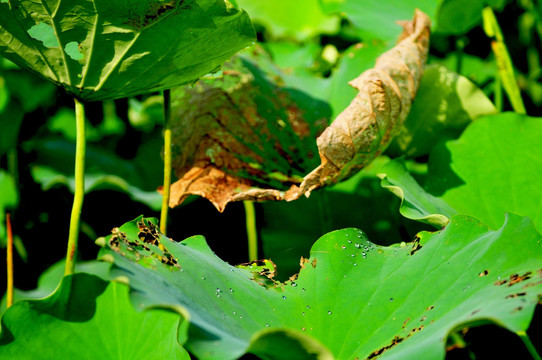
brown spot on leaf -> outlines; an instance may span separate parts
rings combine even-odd
[[[488,275],[489,273],[489,271],[487,270],[485,270],[479,273],[479,277],[484,277]]]
[[[527,293],[524,292],[520,293],[510,294],[505,297],[506,299],[515,298],[521,297],[527,295],[525,294]]]
[[[404,338],[397,336],[395,336],[392,340],[390,344],[383,347],[371,353],[367,358],[367,359],[371,359],[376,357],[380,355],[387,350],[392,348],[403,341],[404,341]]]
[[[305,267],[305,263],[306,265],[309,261],[309,259],[305,258],[302,256],[301,255],[300,264],[301,269],[304,269]]]
[[[411,252],[410,250],[410,255],[412,255],[421,249],[423,247],[420,244],[420,238],[417,236],[416,236],[413,242]]]
[[[435,308],[434,306],[430,306],[426,308],[426,312],[427,311],[431,310]]]
[[[244,269],[250,271],[253,275],[252,280],[258,283],[258,284],[267,288],[282,288],[283,284],[273,279],[277,274],[276,265],[270,260],[265,259],[263,260],[256,260],[248,263],[244,263],[236,266],[239,268]]]
[[[510,276],[510,282],[508,286],[511,286],[524,281],[530,279],[531,277],[532,272],[530,271],[522,275],[514,274]]]
[[[542,280],[538,280],[540,281],[532,282],[531,282],[523,286],[522,289],[526,289],[530,287],[537,286],[542,284]]]
[[[160,239],[161,235],[157,227],[151,222],[145,219],[141,219],[137,224],[139,229],[138,236],[139,240],[147,244],[158,246],[160,243]]]
[[[142,29],[156,22],[170,13],[184,9],[190,8],[189,1],[181,0],[171,0],[169,1],[156,1],[148,3],[148,7],[141,12],[135,13],[133,11],[129,12],[128,17],[125,22],[129,25],[137,29]]]
[[[511,286],[522,282],[531,278],[532,273],[533,272],[529,271],[522,275],[516,274],[512,274],[508,279],[500,280],[499,280],[493,283],[497,286],[501,286],[507,284],[509,284],[506,286]]]
[[[411,319],[409,316],[408,318],[404,320],[402,327],[403,330],[405,328],[407,324]]]

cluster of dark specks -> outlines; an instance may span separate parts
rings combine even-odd
[[[146,27],[152,24],[157,21],[161,18],[175,11],[185,10],[190,8],[192,1],[182,0],[172,0],[168,1],[156,1],[150,4],[148,8],[144,14],[137,16],[133,16],[129,17],[126,21],[127,24],[139,29]]]
[[[110,248],[121,255],[126,257],[128,252],[134,261],[138,261],[143,258],[152,257],[167,265],[177,268],[180,268],[178,261],[174,256],[165,249],[159,249],[160,244],[161,234],[156,226],[151,222],[145,219],[142,219],[137,222],[138,230],[137,238],[133,239],[128,237],[126,233],[122,232],[119,228],[114,228],[108,243]]]
[[[418,326],[415,326],[409,331],[407,335],[403,337],[398,335],[395,336],[389,344],[384,346],[379,349],[372,352],[366,359],[371,359],[376,357],[380,355],[386,351],[394,347],[416,333],[424,329],[425,325],[422,324]],[[401,329],[406,329],[407,325],[412,319],[409,317],[404,320]],[[425,322],[427,319],[427,315],[422,315],[419,320],[421,322]],[[425,311],[430,311],[436,307],[432,305],[426,308]],[[428,323],[430,324],[434,323],[434,320],[432,320]]]
[[[159,245],[160,233],[156,226],[152,222],[142,219],[137,222],[138,230],[139,228],[138,236],[139,240],[144,243],[157,246]]]
[[[533,272],[529,271],[523,274],[524,275],[514,274],[510,275],[509,279],[499,280],[494,283],[494,285],[499,286],[505,285],[510,286],[520,283],[531,278]]]
[[[385,351],[392,348],[398,344],[405,340],[405,338],[398,336],[396,336],[392,339],[391,343],[371,353],[367,358],[367,359],[371,359],[376,357],[380,355]]]

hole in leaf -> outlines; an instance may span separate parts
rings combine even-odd
[[[84,55],[80,52],[79,45],[77,42],[73,41],[66,44],[64,49],[67,55],[74,60],[78,61],[83,59]]]
[[[33,38],[37,40],[42,42],[45,47],[52,48],[60,46],[57,39],[55,36],[54,30],[52,26],[42,22],[35,25],[28,29],[27,33]]]

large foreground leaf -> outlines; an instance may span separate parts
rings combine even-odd
[[[179,330],[179,315],[163,310],[149,310],[137,313],[129,302],[127,286],[117,283],[108,283],[94,276],[86,274],[77,274],[64,278],[60,287],[48,298],[41,300],[30,300],[18,302],[5,312],[2,318],[2,330],[0,334],[0,357],[4,359],[130,359],[190,359],[189,355],[177,342],[178,330],[180,339],[184,339],[184,331]]]
[[[510,212],[530,217],[538,230],[542,232],[542,158],[539,150],[542,143],[542,119],[510,113],[482,117],[472,123],[458,140],[450,141],[431,152],[428,177],[425,188],[419,186],[399,163],[391,163],[382,171],[387,174],[383,181],[384,185],[404,199],[400,210],[405,216],[441,226],[454,214],[466,214],[474,216],[485,222],[490,228],[495,229],[502,225],[506,213]]]
[[[224,78],[204,83],[194,89],[185,91],[181,98],[180,120],[174,125],[174,150],[179,154],[174,161],[174,169],[179,180],[172,186],[170,206],[177,206],[191,193],[208,198],[221,212],[229,201],[252,200],[294,200],[320,187],[346,179],[368,164],[386,148],[405,120],[417,90],[427,55],[429,32],[429,19],[424,13],[417,11],[412,21],[407,22],[399,44],[378,58],[374,68],[365,71],[349,83],[359,91],[353,101],[316,140],[319,164],[313,139],[318,132],[319,120],[325,117],[315,101],[295,91],[287,92],[263,77],[259,69],[245,62],[245,71],[227,69]]]
[[[234,53],[250,44],[254,38],[254,31],[247,14],[234,8],[222,0],[84,0],[35,2],[30,0],[0,1],[0,54],[21,66],[32,70],[63,87],[74,96],[84,100],[96,100],[125,97],[159,90],[194,81],[199,77],[215,70]]]
[[[371,358],[378,355],[388,358],[444,358],[446,337],[451,331],[466,324],[495,323],[515,332],[526,331],[542,290],[542,258],[541,237],[528,219],[512,215],[499,231],[490,231],[481,223],[470,217],[455,217],[444,230],[434,233],[422,232],[414,243],[382,247],[372,244],[361,230],[349,229],[332,232],[319,239],[312,248],[310,259],[302,259],[299,276],[285,283],[272,281],[275,270],[271,261],[262,261],[235,268],[223,262],[213,254],[202,237],[196,236],[179,243],[160,235],[152,220],[139,218],[122,226],[106,239],[101,256],[115,262],[112,275],[127,277],[133,290],[132,297],[135,306],[168,305],[184,307],[190,314],[189,339],[185,346],[200,359],[234,359],[249,351],[269,359],[286,359],[285,354],[298,353],[293,358],[332,358]],[[158,246],[159,242],[165,247],[163,252]]]

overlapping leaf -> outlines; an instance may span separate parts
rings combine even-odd
[[[0,357],[4,359],[120,359],[124,358],[137,359],[190,359],[188,353],[179,345],[178,341],[184,341],[186,334],[186,323],[179,328],[179,315],[165,310],[149,310],[139,313],[131,306],[128,295],[128,287],[122,284],[106,282],[92,275],[84,274],[76,274],[64,278],[60,287],[49,297],[42,300],[27,300],[18,302],[5,312],[2,318],[2,329],[0,333]]]
[[[392,0],[382,1],[360,0],[320,0],[324,11],[328,13],[339,13],[350,20],[357,29],[359,34],[364,40],[377,39],[390,43],[399,35],[399,30],[395,27],[389,25],[408,18],[415,9],[419,9],[427,13],[432,20],[441,1],[439,0]]]
[[[146,144],[140,148],[137,156],[130,161],[91,143],[87,147],[87,154],[88,164],[86,168],[85,183],[85,193],[97,190],[112,189],[126,192],[135,201],[139,201],[154,210],[160,209],[161,197],[155,190],[155,184],[159,183],[160,168],[156,169],[156,164],[160,165],[159,153],[161,145],[161,140],[159,136],[152,137],[148,135]],[[43,190],[48,190],[59,185],[67,186],[73,193],[75,186],[74,171],[72,166],[75,156],[75,143],[56,137],[50,137],[32,143],[28,143],[26,149],[34,151],[37,155],[36,162],[31,169],[31,173],[35,181],[41,185]]]
[[[224,66],[224,75],[221,79],[201,81],[192,89],[180,88],[174,92],[174,97],[179,97],[178,120],[171,125],[173,132],[173,167],[179,180],[171,187],[171,205],[179,205],[190,193],[207,197],[221,212],[228,202],[250,198],[271,199],[281,199],[291,183],[302,182],[303,175],[317,164],[317,149],[314,140],[328,123],[330,110],[326,104],[297,91],[284,89],[276,85],[272,76],[264,74],[250,58],[255,56],[259,63],[271,65],[259,48],[255,48],[254,55],[236,58]]]
[[[28,0],[10,0],[0,2],[0,54],[21,66],[32,70],[63,87],[74,96],[84,100],[98,100],[123,97],[154,91],[194,81],[199,77],[213,71],[236,52],[250,44],[254,37],[254,31],[246,13],[238,10],[222,0],[82,0],[37,2]]]
[[[374,68],[364,72],[350,84],[359,91],[353,101],[317,139],[317,149],[320,159],[318,167],[313,135],[317,134],[324,114],[306,96],[295,104],[292,100],[300,99],[302,94],[293,91],[285,92],[265,79],[257,68],[245,61],[245,71],[228,69],[222,79],[203,83],[181,95],[179,120],[174,126],[174,142],[178,155],[174,161],[174,169],[179,180],[172,186],[170,206],[178,205],[191,193],[208,198],[221,212],[229,201],[248,200],[294,200],[318,188],[350,177],[384,151],[405,120],[419,84],[427,54],[429,31],[429,21],[427,15],[417,11],[412,21],[407,23],[399,44],[378,59]]]
[[[189,338],[186,347],[200,359],[235,359],[248,351],[269,359],[285,359],[285,354],[296,352],[296,358],[375,358],[411,358],[421,356],[433,359],[444,358],[446,337],[453,330],[466,324],[493,322],[515,332],[526,331],[542,290],[542,260],[541,237],[527,218],[510,215],[504,226],[496,231],[489,231],[485,225],[472,218],[464,216],[455,217],[445,229],[435,233],[422,232],[414,243],[382,247],[372,244],[361,230],[349,229],[332,232],[319,239],[312,248],[310,259],[301,259],[301,270],[298,277],[284,283],[273,281],[274,265],[267,260],[236,268],[225,263],[215,256],[202,237],[198,236],[177,243],[160,234],[152,220],[139,218],[122,226],[104,241],[106,248],[102,250],[102,256],[114,261],[113,276],[128,277],[132,288],[132,300],[136,306],[166,305],[184,307],[190,314]]]
[[[254,22],[265,26],[267,30],[277,37],[292,37],[300,40],[304,40],[319,33],[336,33],[339,29],[340,21],[339,17],[326,14],[323,10],[318,0],[298,0],[294,2],[289,0],[260,1],[248,0],[236,0],[240,7],[246,10]]]
[[[405,155],[411,157],[426,155],[438,143],[458,136],[471,121],[481,116],[496,113],[496,108],[483,92],[472,83],[464,77],[453,72],[442,66],[432,65],[427,67],[421,82],[417,96],[409,115],[400,131],[388,149],[388,153],[396,156]]]
[[[494,229],[501,226],[507,212],[530,217],[538,230],[542,232],[542,159],[538,150],[542,143],[542,119],[511,113],[485,116],[477,120],[470,125],[458,140],[450,141],[434,150],[430,157],[428,178],[425,187],[421,187],[400,164],[391,162],[383,170],[383,184],[402,198],[401,213],[405,216],[432,224],[438,227],[443,226],[454,214],[466,214],[477,217]]]

